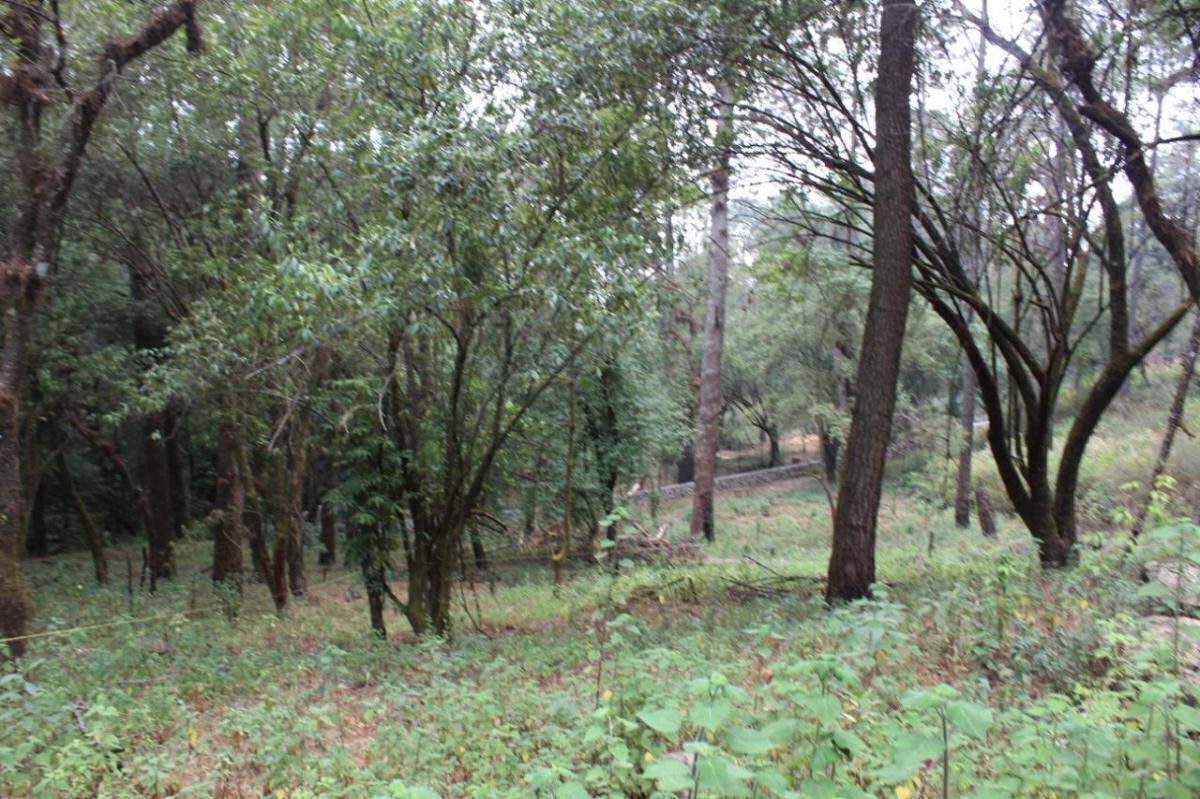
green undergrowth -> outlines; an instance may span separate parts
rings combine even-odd
[[[820,600],[829,508],[819,488],[791,485],[729,497],[719,504],[722,536],[703,563],[577,566],[568,585],[555,591],[545,565],[505,569],[496,583],[461,583],[454,641],[412,641],[389,611],[390,641],[369,637],[365,601],[352,570],[312,568],[312,591],[281,617],[270,611],[264,587],[251,584],[239,618],[225,619],[202,571],[207,545],[186,542],[179,552],[183,575],[152,598],[120,581],[101,589],[87,584],[87,560],[72,558],[30,565],[41,630],[96,626],[34,641],[29,656],[0,674],[0,796],[552,797],[618,796],[973,797],[1191,797],[1200,792],[1200,717],[1172,673],[1172,648],[1143,621],[1137,583],[1118,570],[1111,550],[1087,550],[1079,569],[1043,576],[1020,529],[1007,522],[996,541],[954,528],[947,514],[906,497],[888,496],[881,519],[880,584],[875,600],[829,611]],[[669,509],[671,534],[682,535],[680,509]]]

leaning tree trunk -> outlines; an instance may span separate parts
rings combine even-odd
[[[720,110],[719,138],[721,147],[718,162],[711,176],[712,201],[710,219],[710,238],[708,246],[708,295],[704,329],[695,452],[695,478],[691,532],[694,536],[702,533],[707,541],[715,540],[714,515],[715,475],[721,405],[721,380],[720,375],[725,319],[725,298],[728,279],[729,246],[728,225],[728,201],[733,132],[732,88],[725,79],[718,86]]]
[[[873,206],[873,274],[857,380],[856,399],[845,453],[835,515],[832,551],[825,599],[832,602],[866,597],[875,578],[875,544],[877,517],[896,397],[903,338],[909,306],[913,242],[911,219],[914,203],[914,186],[911,168],[911,100],[917,9],[909,0],[884,0],[876,97],[875,196]]]

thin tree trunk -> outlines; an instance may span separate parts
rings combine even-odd
[[[711,176],[712,199],[708,251],[708,295],[704,330],[695,453],[695,478],[691,532],[693,536],[703,533],[705,540],[715,540],[714,515],[715,475],[721,405],[721,380],[720,375],[725,319],[725,298],[728,279],[729,245],[728,222],[728,202],[733,136],[733,104],[732,89],[727,80],[722,79],[718,86],[720,156]]]
[[[911,218],[914,202],[914,187],[911,166],[911,94],[918,9],[908,0],[884,0],[881,22],[881,44],[876,92],[876,126],[873,275],[857,381],[856,397],[839,488],[826,597],[831,603],[867,596],[875,579],[875,544],[877,517],[896,396],[903,337],[908,313],[913,245]]]
[[[243,588],[243,541],[244,537],[243,518],[246,494],[240,467],[241,458],[239,454],[241,446],[237,425],[230,413],[221,423],[218,436],[216,491],[216,509],[219,515],[214,540],[212,580],[228,593],[232,608],[241,596]]]
[[[1148,483],[1146,496],[1142,502],[1131,530],[1132,541],[1136,543],[1143,530],[1151,502],[1151,494],[1156,488],[1158,480],[1165,472],[1169,460],[1175,437],[1182,424],[1188,394],[1195,370],[1200,342],[1200,312],[1194,322],[1190,337],[1181,359],[1182,370],[1168,415],[1166,427],[1155,464]]]
[[[184,429],[182,416],[173,405],[168,405],[166,416],[169,433],[165,442],[174,536],[176,540],[182,540],[184,529],[191,519],[191,501],[184,456]]]
[[[317,513],[319,519],[321,550],[318,560],[320,566],[329,566],[337,562],[337,524],[338,516],[337,509],[330,500],[330,493],[337,488],[337,476],[332,457],[325,456],[318,460],[318,470],[320,477],[320,495]]]
[[[79,520],[92,558],[95,578],[98,584],[105,584],[108,580],[108,566],[103,535],[97,526],[86,506],[71,473],[64,453],[60,452],[58,456],[58,463],[63,482]]]
[[[961,446],[958,456],[955,504],[955,521],[957,526],[964,529],[970,526],[971,504],[972,465],[974,444],[975,408],[975,378],[974,371],[969,362],[964,358],[960,407],[960,426],[962,437]]]
[[[572,512],[574,501],[575,434],[576,426],[576,378],[573,372],[568,387],[568,418],[566,455],[564,485],[564,504],[562,533],[559,545],[552,558],[552,565],[555,585],[560,586],[565,583],[564,566],[569,555],[573,533],[573,523]]]

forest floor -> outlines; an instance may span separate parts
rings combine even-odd
[[[1118,569],[1114,547],[1086,548],[1080,566],[1064,573],[1040,573],[1031,543],[1017,523],[1002,517],[997,539],[954,527],[949,510],[889,489],[881,516],[878,568],[883,585],[876,600],[831,611],[819,599],[828,551],[828,503],[820,487],[807,479],[718,496],[718,538],[699,563],[627,564],[619,571],[576,563],[568,585],[556,590],[545,564],[500,564],[498,582],[458,586],[454,641],[414,641],[390,609],[388,642],[372,640],[358,574],[349,568],[310,566],[309,593],[277,616],[262,585],[250,584],[240,617],[225,619],[204,570],[212,544],[187,540],[179,546],[180,575],[153,597],[126,587],[124,551],[113,550],[113,583],[95,587],[85,555],[27,564],[40,629],[70,631],[34,641],[29,657],[0,673],[0,796],[406,797],[589,796],[1005,797],[1200,796],[1200,718],[1171,669],[1182,643],[1173,620],[1151,625],[1134,569]],[[687,500],[663,503],[660,520],[676,538],[686,530]]]

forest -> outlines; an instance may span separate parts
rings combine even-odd
[[[0,797],[404,797],[947,799],[1187,799],[1200,795],[1200,318],[1200,4],[1181,0],[0,0]]]

